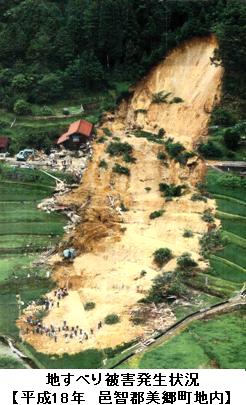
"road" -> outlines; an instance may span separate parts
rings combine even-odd
[[[140,342],[127,350],[126,351],[126,356],[110,368],[116,368],[129,359],[133,357],[143,353],[151,348],[157,347],[165,342],[178,333],[187,328],[190,323],[196,320],[200,320],[210,316],[213,316],[219,313],[231,312],[237,308],[246,305],[246,298],[239,295],[238,296],[214,305],[207,308],[202,309],[191,314],[182,319],[156,336],[144,342]]]

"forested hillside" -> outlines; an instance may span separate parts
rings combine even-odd
[[[215,57],[214,63],[221,63],[216,59],[222,57],[222,62],[226,69],[225,82],[226,92],[232,96],[243,96],[245,85],[243,70],[246,63],[246,51],[244,46],[246,18],[246,6],[243,0],[199,0],[195,1],[167,0],[6,0],[0,0],[0,107],[12,111],[17,100],[22,100],[37,104],[51,103],[65,97],[79,89],[99,89],[111,87],[114,80],[132,82],[147,72],[150,67],[164,57],[168,51],[185,39],[196,36],[203,36],[212,32],[217,34],[221,50]]]

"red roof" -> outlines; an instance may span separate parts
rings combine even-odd
[[[74,134],[78,134],[78,133],[87,137],[90,137],[91,134],[93,129],[93,124],[87,121],[81,119],[81,120],[75,122],[71,124],[70,125],[68,131],[59,137],[57,144],[60,144],[64,142],[69,139],[70,136]]]
[[[0,148],[7,148],[10,142],[10,139],[7,137],[0,137]]]

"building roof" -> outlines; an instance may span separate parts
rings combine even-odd
[[[10,139],[7,137],[1,136],[0,139],[0,148],[4,148],[8,147],[9,143],[10,143]]]
[[[60,144],[68,140],[71,135],[75,134],[79,134],[83,135],[87,137],[90,137],[91,134],[93,129],[93,124],[87,121],[81,119],[81,120],[74,122],[71,124],[70,125],[68,131],[59,137],[57,144]]]

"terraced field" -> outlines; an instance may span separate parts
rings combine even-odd
[[[45,180],[38,183],[29,182],[30,179],[24,178],[22,182],[17,183],[2,177],[0,183],[0,335],[6,335],[14,338],[18,338],[18,332],[15,322],[18,316],[18,312],[16,298],[16,294],[20,294],[25,307],[29,301],[39,297],[46,292],[50,284],[45,268],[37,268],[33,267],[32,263],[40,252],[56,243],[63,232],[63,227],[66,222],[65,218],[57,214],[49,214],[42,212],[37,209],[38,202],[51,194],[54,184],[49,180]],[[0,366],[7,367],[18,366],[16,358],[13,358],[3,347],[0,351]],[[18,365],[23,368],[23,363]]]

